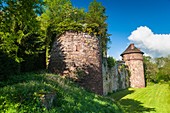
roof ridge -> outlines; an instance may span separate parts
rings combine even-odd
[[[122,56],[125,54],[135,53],[139,53],[144,54],[140,49],[134,46],[134,43],[131,43],[121,55]]]

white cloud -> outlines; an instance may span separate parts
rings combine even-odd
[[[131,42],[135,44],[138,48],[142,49],[145,53],[153,57],[155,57],[166,56],[170,54],[170,34],[154,34],[149,28],[145,26],[140,26],[142,27],[138,27],[136,31],[135,29],[128,38]]]

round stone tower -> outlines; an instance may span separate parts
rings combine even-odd
[[[140,88],[145,87],[144,69],[143,64],[143,54],[145,54],[133,45],[135,44],[130,44],[126,50],[121,54],[123,62],[124,60],[125,62],[125,63],[128,67],[131,75],[130,76],[130,85],[131,87]]]
[[[82,86],[91,91],[101,95],[103,94],[103,86],[102,67],[102,57],[100,44],[100,40],[96,36],[92,36],[86,33],[78,32],[72,32],[67,31],[59,37],[56,37],[55,41],[54,41],[52,49],[49,63],[49,67],[48,67],[50,72],[59,74],[72,79],[78,83]]]

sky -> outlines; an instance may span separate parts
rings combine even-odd
[[[106,14],[108,17],[107,21],[106,21],[108,25],[108,33],[113,35],[110,36],[111,42],[111,44],[109,44],[110,49],[108,51],[108,56],[112,56],[117,59],[121,59],[120,55],[127,47],[130,43],[134,43],[136,47],[140,48],[145,54],[154,57],[167,56],[170,52],[170,0],[97,0],[97,1],[102,3],[102,4],[106,9]],[[74,6],[80,8],[85,8],[87,11],[89,3],[93,1],[91,0],[71,0],[73,5]]]

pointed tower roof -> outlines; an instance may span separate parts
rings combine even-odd
[[[123,56],[125,54],[135,53],[139,53],[144,54],[141,50],[140,52],[140,49],[136,48],[133,43],[129,45],[128,48],[120,55]]]

